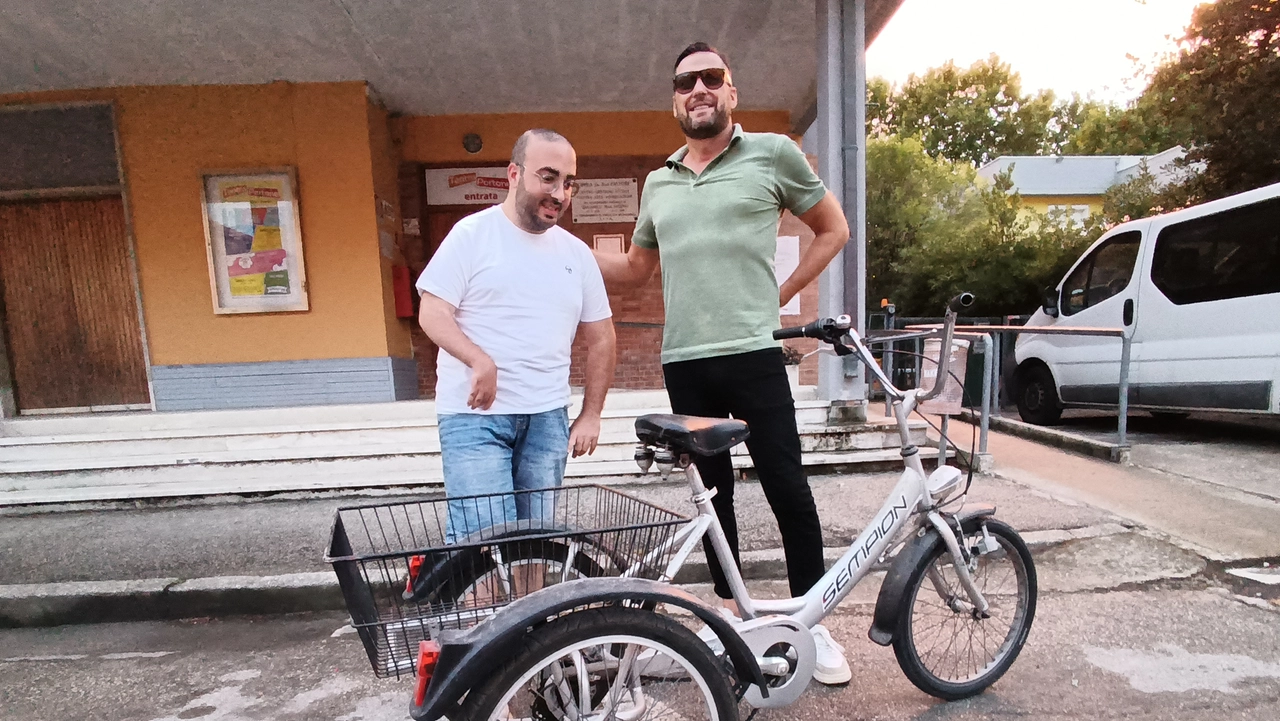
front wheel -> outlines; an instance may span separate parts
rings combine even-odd
[[[978,614],[959,580],[951,554],[941,540],[908,578],[907,606],[900,615],[893,643],[898,662],[908,678],[924,692],[947,701],[976,696],[1000,678],[1014,662],[1026,640],[1034,618],[1037,595],[1036,573],[1030,553],[1020,536],[1005,523],[992,519],[979,519],[966,524],[960,543],[972,553],[968,568],[975,585],[990,606],[986,615]]]
[[[1016,403],[1020,416],[1024,422],[1043,426],[1054,425],[1060,420],[1063,409],[1052,374],[1047,367],[1037,364],[1021,367],[1016,388]]]
[[[731,671],[694,633],[669,618],[644,610],[613,605],[574,612],[557,618],[531,632],[513,657],[490,677],[491,681],[469,692],[459,718],[487,721],[514,719],[605,719],[623,721],[666,718],[737,720],[737,703],[729,678]]]

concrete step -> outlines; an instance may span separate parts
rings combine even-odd
[[[151,434],[159,436],[194,432],[198,434],[252,432],[262,429],[307,429],[393,427],[399,424],[435,423],[436,411],[433,399],[382,403],[180,412],[135,412],[29,416],[0,420],[0,444],[11,438],[129,437]],[[638,409],[669,408],[666,391],[660,390],[615,390],[607,396],[605,412]],[[793,396],[798,403],[817,401],[816,388],[812,386],[793,387]],[[571,398],[571,413],[576,415],[582,400],[579,389]]]
[[[80,442],[61,444],[32,444],[4,449],[0,472],[12,474],[207,464],[427,455],[439,454],[439,437],[434,427],[411,428],[323,433],[267,434],[248,436],[213,436],[166,440]],[[897,430],[884,422],[848,427],[800,426],[803,451],[857,450],[897,447]],[[601,436],[598,448],[591,458],[598,460],[631,460],[636,443],[631,419],[615,419],[621,422],[608,425],[609,432]],[[924,443],[924,424],[913,425],[913,443]],[[745,444],[734,449],[735,454],[746,454]]]
[[[26,473],[204,463],[436,453],[439,447],[435,414],[411,419],[389,417],[353,422],[317,422],[274,426],[190,428],[186,417],[176,418],[175,427],[156,427],[135,431],[113,429],[100,432],[59,436],[12,436],[0,439],[0,473]],[[667,413],[670,407],[637,405],[606,408],[602,424],[602,437],[620,442],[634,442],[634,418],[647,413]],[[797,403],[797,423],[805,427],[820,427],[826,423],[827,403],[819,401],[801,401]],[[876,443],[870,437],[861,445],[851,447],[867,447]]]
[[[438,453],[354,458],[182,465],[39,473],[7,474],[0,477],[0,505],[63,503],[232,494],[253,494],[346,489],[410,487],[439,488],[444,481]],[[884,471],[901,467],[901,458],[897,448],[842,451],[817,451],[804,453],[804,463],[810,473]],[[610,460],[589,457],[569,462],[566,472],[566,483],[660,483],[666,482],[654,471],[642,475],[631,458]],[[752,469],[750,456],[734,455],[735,468]],[[923,460],[937,460],[937,448],[920,447]]]

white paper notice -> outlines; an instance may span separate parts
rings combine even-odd
[[[780,286],[797,269],[800,257],[799,244],[799,236],[778,236],[775,258],[775,276]],[[797,293],[787,304],[780,309],[780,315],[797,315],[801,314],[799,293]]]
[[[623,253],[624,237],[622,234],[602,234],[593,236],[593,246],[595,250],[610,253]]]
[[[574,196],[571,206],[574,223],[634,223],[638,214],[638,187],[636,178],[613,178],[609,179],[580,179],[578,193]]]

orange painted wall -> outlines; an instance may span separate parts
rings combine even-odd
[[[368,102],[364,82],[342,83],[136,87],[0,96],[0,104],[24,102],[113,101],[115,107],[151,360],[156,365],[384,356],[393,353],[407,357],[403,342],[391,343],[385,317],[384,273],[379,259]],[[273,166],[296,167],[310,310],[302,313],[214,315],[200,204],[202,171],[252,169]]]
[[[404,161],[425,163],[478,162],[506,162],[516,139],[526,130],[537,127],[553,129],[569,139],[579,156],[618,156],[669,155],[684,144],[684,137],[671,113],[662,111],[639,112],[591,112],[434,116],[410,116],[393,120],[393,131],[401,144],[401,156]],[[789,113],[785,111],[738,111],[733,118],[749,131],[787,133],[790,127]],[[462,137],[468,133],[477,133],[482,137],[483,147],[479,153],[469,154],[462,148]]]
[[[378,224],[380,232],[390,233],[398,240],[401,229],[399,174],[399,154],[391,135],[389,119],[386,110],[369,101],[367,105],[367,119],[374,190],[377,199],[390,203],[393,209],[391,218],[383,217],[379,206]],[[383,323],[386,330],[389,355],[404,358],[412,358],[411,319],[396,318],[392,271],[394,265],[406,265],[398,241],[393,243],[394,257],[388,258],[379,253],[381,277]]]

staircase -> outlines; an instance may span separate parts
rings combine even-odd
[[[403,401],[392,403],[170,413],[136,413],[45,416],[0,421],[0,505],[6,505],[405,486],[439,486],[443,482],[433,401]],[[897,429],[883,420],[851,426],[827,426],[828,402],[816,400],[810,387],[797,388],[797,412],[805,464],[811,472],[873,470],[898,467]],[[606,403],[599,446],[594,455],[568,461],[567,482],[628,483],[658,480],[656,473],[641,475],[632,457],[635,445],[634,419],[642,414],[670,412],[664,391],[613,391]],[[936,458],[936,449],[927,447],[923,422],[912,426],[912,440],[927,458]],[[746,469],[752,464],[742,445],[734,451],[734,466]]]

